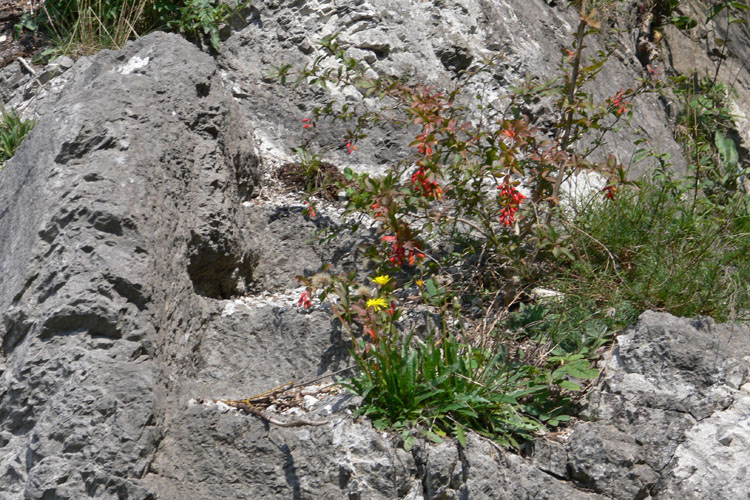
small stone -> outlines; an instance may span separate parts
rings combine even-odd
[[[221,413],[225,413],[232,409],[232,407],[220,401],[216,401],[216,407]]]
[[[302,404],[305,409],[309,411],[310,410],[320,401],[316,398],[310,395],[304,395]]]
[[[730,446],[731,443],[734,437],[733,433],[730,431],[728,431],[724,433],[719,437],[718,442],[724,446]]]
[[[54,60],[52,64],[54,64],[64,71],[71,68],[74,65],[75,61],[71,58],[67,56],[60,56]]]
[[[530,293],[533,298],[540,301],[547,299],[552,299],[564,297],[562,293],[552,290],[539,287],[535,287],[537,288],[532,289]]]

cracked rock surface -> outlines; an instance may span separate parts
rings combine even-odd
[[[263,78],[273,63],[310,57],[315,39],[344,23],[344,36],[375,71],[400,70],[411,65],[433,84],[451,84],[456,73],[488,51],[508,46],[507,80],[537,66],[550,70],[575,18],[538,0],[427,2],[283,2],[264,0],[244,30],[230,37],[217,61],[176,35],[151,34],[119,50],[81,59],[48,86],[32,107],[39,123],[0,174],[0,499],[423,499],[746,499],[750,436],[750,332],[744,327],[648,312],[616,341],[599,384],[588,399],[585,417],[564,439],[539,441],[530,457],[515,456],[472,434],[465,449],[450,441],[437,445],[419,442],[407,453],[395,438],[351,417],[354,398],[342,394],[308,401],[309,418],[326,425],[283,428],[213,400],[241,399],[290,381],[301,382],[347,367],[347,340],[322,307],[299,311],[294,276],[316,270],[324,261],[345,268],[357,267],[359,234],[342,236],[326,244],[309,244],[325,214],[314,222],[303,216],[301,198],[270,195],[262,171],[288,159],[286,151],[301,140],[300,121],[318,95],[298,95]],[[355,160],[338,150],[333,159],[372,170],[397,159],[401,146],[384,134],[373,136]],[[649,114],[654,134],[665,133],[664,112]],[[616,78],[633,78],[627,54]],[[411,21],[429,27],[429,40],[421,40]],[[12,99],[24,100],[28,89],[19,88]],[[538,37],[524,40],[517,25]]]
[[[618,337],[611,355],[604,365],[599,388],[589,396],[587,414],[595,421],[577,426],[568,443],[568,469],[572,478],[613,498],[733,498],[746,498],[750,454],[746,443],[750,435],[750,421],[747,409],[750,401],[750,332],[746,327],[730,324],[716,324],[708,318],[682,319],[665,313],[645,312],[637,324]]]

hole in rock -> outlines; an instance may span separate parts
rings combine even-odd
[[[473,61],[473,57],[465,48],[454,46],[453,47],[441,49],[435,52],[446,70],[451,71],[457,74],[468,69]]]
[[[233,245],[226,241],[202,238],[194,233],[189,246],[189,254],[188,273],[196,293],[203,296],[218,299],[226,299],[236,296],[245,294],[252,277],[252,272],[257,263],[254,254],[248,251],[240,249],[238,245]]]
[[[196,91],[196,93],[197,97],[202,98],[208,96],[210,92],[210,84],[204,83],[199,83],[195,85]]]

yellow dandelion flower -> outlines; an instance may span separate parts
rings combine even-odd
[[[383,286],[389,283],[391,279],[388,275],[382,275],[376,277],[372,279],[372,281],[381,286]]]
[[[415,282],[418,287],[421,288],[424,286],[424,281],[420,279],[417,279]]]
[[[385,298],[380,297],[378,298],[368,299],[366,305],[368,308],[372,308],[377,312],[387,308],[388,304]]]

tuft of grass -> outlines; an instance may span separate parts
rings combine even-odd
[[[709,315],[720,321],[734,320],[747,321],[750,315],[750,196],[736,191],[725,204],[717,204],[705,197],[694,199],[686,186],[689,182],[665,179],[640,183],[636,188],[623,191],[613,200],[593,206],[578,217],[571,235],[571,245],[578,257],[569,265],[559,267],[553,285],[565,298],[551,306],[552,310],[564,310],[567,318],[567,329],[594,320],[613,328],[625,326],[646,309],[665,311],[680,316]],[[575,313],[590,310],[589,315]]]
[[[22,120],[14,110],[7,112],[3,111],[0,120],[0,169],[6,160],[12,157],[18,147],[26,136],[33,128],[35,123],[30,120]]]
[[[364,398],[356,413],[371,418],[376,428],[402,430],[405,449],[410,449],[413,443],[413,428],[435,443],[448,436],[454,436],[464,445],[466,432],[470,429],[503,445],[518,448],[520,444],[569,419],[571,399],[567,391],[579,391],[581,387],[570,379],[594,378],[599,372],[589,369],[589,361],[582,355],[572,356],[559,352],[553,353],[548,366],[536,367],[510,358],[503,349],[493,353],[487,350],[474,348],[458,341],[454,336],[445,334],[440,338],[431,337],[423,342],[416,340],[412,334],[399,344],[388,338],[381,339],[370,355],[357,359],[359,373],[343,385]]]
[[[103,49],[119,49],[129,40],[158,29],[163,29],[181,33],[196,42],[206,38],[215,51],[219,49],[219,26],[227,21],[237,12],[244,8],[249,2],[227,2],[223,0],[47,0],[35,15],[25,15],[16,26],[16,31],[37,31],[49,37],[53,46],[46,50],[44,55],[67,54],[76,56],[91,54]]]
[[[138,37],[144,13],[150,2],[146,0],[48,0],[41,8],[36,24],[50,37],[57,53],[76,55],[84,55],[91,54],[103,49],[119,49],[130,39]]]

